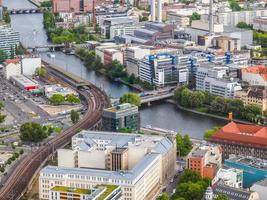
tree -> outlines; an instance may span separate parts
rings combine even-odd
[[[74,110],[71,110],[71,114],[70,115],[72,123],[74,124],[78,122],[80,117],[78,112]]]
[[[10,58],[13,59],[15,58],[15,50],[13,46],[11,46],[10,49]]]
[[[8,57],[6,52],[2,49],[0,49],[0,63],[4,62]]]
[[[141,101],[140,96],[136,93],[125,93],[121,98],[120,96],[120,101],[121,105],[123,103],[129,103],[133,104],[137,106],[140,106],[141,105]]]
[[[46,77],[47,73],[47,70],[43,67],[38,67],[37,69],[36,67],[35,73],[36,75],[42,77]]]
[[[253,30],[253,25],[246,24],[245,22],[240,22],[236,25],[238,28],[245,29]]]
[[[221,127],[214,127],[214,128],[206,130],[204,133],[204,138],[205,140],[209,140],[220,128]]]
[[[241,9],[241,8],[238,1],[236,0],[228,0],[230,7],[232,10],[233,11],[240,11]]]
[[[41,125],[37,123],[33,122],[28,122],[24,124],[20,127],[20,136],[21,140],[25,141],[34,142],[39,142],[46,138],[48,136]]]
[[[21,156],[24,152],[24,150],[22,149],[20,149],[19,154],[21,154]]]
[[[229,200],[229,198],[224,194],[219,194],[218,196],[213,199],[215,200]]]
[[[164,193],[158,197],[157,198],[156,200],[169,200],[170,199],[167,193]]]
[[[3,123],[5,121],[6,115],[2,115],[1,112],[2,108],[3,110],[4,105],[1,101],[0,104],[0,123]]]
[[[53,104],[58,105],[62,104],[65,100],[65,97],[63,95],[59,94],[53,94],[49,99],[49,101]]]
[[[196,12],[193,12],[193,13],[190,19],[191,22],[195,20],[200,20],[201,16]]]
[[[80,99],[75,95],[74,94],[70,94],[66,96],[66,101],[70,103],[75,104],[80,103]]]
[[[259,106],[252,104],[248,104],[250,105],[246,105],[244,108],[243,116],[245,120],[246,119],[253,122],[256,122],[258,116],[261,116],[262,114],[261,108]]]
[[[177,133],[176,136],[177,151],[179,154],[179,156],[185,156],[191,151],[192,147],[192,143],[188,135],[182,136],[181,134]]]
[[[201,177],[199,173],[195,171],[189,169],[185,169],[181,175],[180,179],[180,183],[193,182],[197,182],[201,180]]]

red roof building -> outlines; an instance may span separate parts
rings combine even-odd
[[[265,159],[267,158],[267,127],[263,126],[243,124],[238,124],[234,122],[230,122],[225,126],[218,131],[212,136],[211,141],[221,145],[223,149],[223,157],[227,157],[231,154],[243,154],[248,156],[252,156]]]

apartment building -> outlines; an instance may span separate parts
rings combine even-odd
[[[192,170],[199,172],[202,177],[208,177],[212,179],[214,178],[218,170],[221,168],[222,164],[222,151],[220,147],[218,146],[210,145],[204,146],[204,145],[198,147],[191,152],[187,159],[187,167]]]
[[[102,115],[102,126],[103,130],[108,131],[114,131],[114,132],[118,131],[122,128],[126,128],[132,130],[132,131],[136,131],[140,129],[140,115],[137,106],[127,103],[126,103],[116,106],[105,109]]]
[[[187,67],[185,66],[179,66],[178,60],[177,56],[166,53],[161,53],[163,54],[150,55],[139,61],[139,76],[140,80],[147,82],[151,84],[154,84],[160,87],[164,87],[164,86],[172,84],[176,84],[183,85],[188,83],[189,75],[189,71]]]
[[[258,66],[253,66],[242,69],[242,80],[249,83],[252,86],[267,86],[267,67],[263,65],[256,65]]]
[[[243,171],[242,169],[232,168],[220,168],[215,177],[213,178],[212,183],[213,184],[214,184],[220,180],[222,180],[226,186],[227,186],[235,188],[243,188]]]
[[[122,200],[149,200],[153,198],[159,190],[161,185],[171,178],[172,178],[175,172],[176,158],[176,143],[174,135],[162,136],[148,136],[136,134],[126,134],[106,132],[87,131],[83,131],[72,137],[72,150],[62,149],[58,151],[59,166],[47,166],[41,170],[39,178],[39,189],[40,199],[49,199],[49,194],[52,188],[59,186],[86,189],[91,189],[99,185],[117,185],[121,187],[122,195]],[[72,162],[78,157],[79,168],[72,167],[76,161]],[[80,162],[87,163],[86,165],[80,165]],[[126,152],[128,156],[120,156]],[[123,168],[123,162],[128,163]],[[72,164],[71,168],[68,164]],[[115,169],[114,171],[109,169]]]
[[[245,90],[240,91],[236,92],[236,94],[235,98],[242,100],[245,105],[251,104],[256,105],[260,107],[262,111],[263,112],[267,111],[267,87],[259,87],[253,86],[255,87],[251,87]]]
[[[223,157],[226,158],[231,154],[240,155],[254,156],[260,158],[266,159],[267,147],[267,130],[265,126],[251,125],[243,124],[239,124],[234,122],[230,122],[219,130],[211,137],[210,141],[217,144],[221,145],[223,150]]]
[[[15,31],[10,27],[7,25],[0,25],[0,49],[3,49],[7,54],[9,57],[11,54],[11,50],[15,51],[16,47],[18,46],[20,41],[19,38],[19,32]]]
[[[196,77],[196,90],[205,91],[209,92],[215,95],[231,98],[233,98],[234,97],[236,92],[242,90],[241,86],[237,81],[232,78],[226,77],[227,73],[228,67],[222,67],[224,66],[216,67],[216,65],[211,64],[213,65],[204,65],[197,68]]]
[[[118,45],[117,45],[114,43],[102,43],[101,45],[96,47],[95,50],[95,54],[100,58],[102,63],[104,64],[108,64],[112,62],[113,61],[117,60],[118,61],[122,64],[124,63],[123,55],[123,51],[121,50],[122,46]]]
[[[259,30],[267,32],[267,17],[265,16],[260,17],[254,18],[253,23],[253,27],[255,30]]]

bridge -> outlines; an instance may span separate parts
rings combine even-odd
[[[38,8],[29,8],[25,9],[15,9],[9,10],[9,14],[11,15],[22,14],[29,14],[42,13],[42,9]]]
[[[35,51],[35,50],[40,49],[50,49],[48,50],[53,51],[61,49],[65,47],[65,45],[63,44],[45,44],[47,45],[42,45],[30,46],[26,47],[27,49]]]
[[[152,92],[142,93],[140,94],[141,100],[141,104],[146,104],[150,105],[151,102],[158,101],[171,98],[174,96],[174,91],[176,87],[172,87],[170,88],[166,88],[157,90]]]

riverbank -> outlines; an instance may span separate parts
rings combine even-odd
[[[34,5],[39,8],[40,7],[42,2],[44,2],[44,0],[27,0]]]
[[[201,112],[197,111],[193,109],[186,108],[180,105],[172,99],[168,99],[168,100],[165,101],[167,102],[175,105],[181,110],[191,112],[196,114],[204,116],[218,119],[228,121],[230,120],[226,117],[220,116],[213,114]],[[254,124],[254,123],[242,120],[234,119],[233,120],[234,122],[246,124]]]

